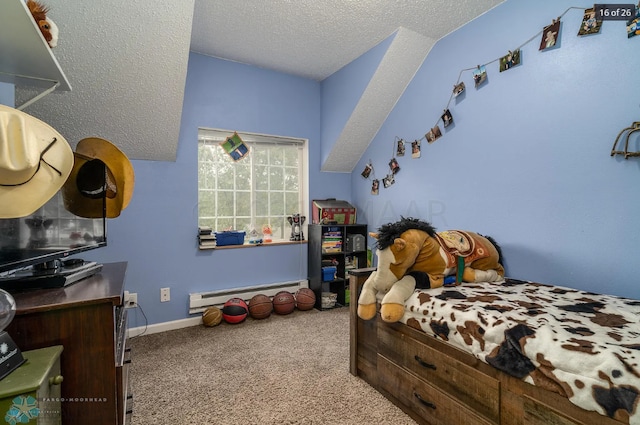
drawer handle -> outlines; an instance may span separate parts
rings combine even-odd
[[[417,355],[415,355],[414,358],[422,367],[431,369],[436,370],[437,368],[436,366],[430,363],[425,362],[424,360]]]
[[[430,402],[423,399],[418,393],[414,392],[413,394],[421,403],[427,407],[431,408],[435,410],[436,409],[436,405]]]

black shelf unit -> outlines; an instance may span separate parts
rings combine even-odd
[[[349,301],[356,302],[349,299],[349,287],[348,270],[367,267],[367,224],[359,224],[344,225],[336,224],[310,224],[308,228],[308,276],[310,288],[314,291],[316,298],[315,307],[320,310],[327,309],[322,307],[322,292],[331,292],[337,294],[336,307],[348,306]],[[323,267],[336,267],[335,279],[329,281],[324,279]],[[361,235],[364,239],[356,251],[352,249],[354,244],[347,241],[355,235]],[[339,248],[332,248],[331,240],[339,242]]]

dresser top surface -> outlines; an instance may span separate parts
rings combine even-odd
[[[88,277],[63,288],[41,289],[16,293],[12,294],[16,302],[16,315],[74,307],[78,305],[104,303],[110,303],[114,305],[121,305],[122,299],[127,263],[122,261],[117,263],[105,263],[101,271],[92,276]]]

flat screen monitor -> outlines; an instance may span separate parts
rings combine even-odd
[[[100,267],[94,263],[77,260],[72,261],[69,257],[82,252],[106,246],[106,217],[96,218],[84,218],[75,215],[65,209],[61,193],[59,191],[54,197],[30,216],[10,219],[0,219],[0,288],[9,290],[32,289],[67,285],[74,282],[64,276],[88,268],[95,273]],[[85,275],[92,274],[86,271]]]

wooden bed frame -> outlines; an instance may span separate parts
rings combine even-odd
[[[357,302],[362,285],[374,268],[354,270],[350,271],[350,372],[364,380],[420,424],[441,425],[504,424],[525,425],[618,425],[629,422],[627,417],[619,421],[580,408],[561,395],[536,387],[502,372],[451,345],[401,323],[384,323],[379,316],[375,320],[365,321],[357,317]]]

